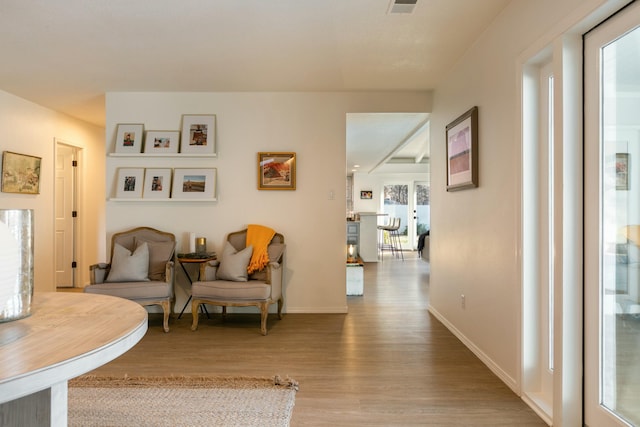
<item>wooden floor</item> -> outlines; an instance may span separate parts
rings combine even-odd
[[[268,336],[260,335],[258,315],[230,315],[223,325],[219,316],[201,320],[199,331],[190,331],[191,316],[186,314],[179,320],[174,316],[170,323],[171,333],[162,332],[160,316],[151,315],[149,330],[141,342],[126,354],[93,372],[100,375],[213,375],[290,376],[300,382],[292,422],[292,426],[543,426],[547,425],[427,311],[429,283],[429,264],[408,253],[403,261],[386,258],[383,263],[366,263],[364,296],[348,297],[349,314],[286,314],[282,320],[270,314]]]

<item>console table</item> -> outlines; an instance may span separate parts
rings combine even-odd
[[[118,357],[134,346],[145,335],[147,328],[147,312],[141,305],[125,299],[102,295],[67,292],[47,292],[34,294],[30,317],[0,324],[0,419],[6,426],[67,426],[67,380],[88,372]]]

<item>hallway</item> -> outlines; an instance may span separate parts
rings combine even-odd
[[[161,316],[151,315],[149,330],[141,342],[125,355],[93,372],[99,375],[213,375],[290,376],[301,383],[292,420],[292,426],[373,426],[404,426],[411,425],[434,426],[543,426],[547,425],[443,326],[428,313],[429,265],[408,252],[404,261],[386,258],[383,263],[366,263],[364,296],[348,296],[349,314],[286,314],[280,322],[274,314],[269,317],[269,335],[265,337],[259,334],[259,320],[256,314],[231,315],[223,325],[218,315],[201,319],[198,331],[190,331],[191,316],[185,315],[179,320],[174,316],[170,323],[171,333],[162,333]]]

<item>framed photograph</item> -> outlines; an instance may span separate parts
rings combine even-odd
[[[132,154],[141,152],[144,134],[144,124],[119,124],[117,128],[115,144],[115,153],[127,153]]]
[[[616,190],[629,190],[629,153],[616,153],[616,162],[615,166],[616,174]]]
[[[448,125],[446,127],[447,179],[446,191],[455,191],[479,186],[478,185],[478,107],[473,107]]]
[[[371,199],[373,198],[372,191],[368,190],[363,190],[365,191],[360,191],[360,198],[363,199]]]
[[[170,197],[171,181],[171,172],[173,171],[169,168],[145,168],[143,199],[167,199]]]
[[[145,136],[144,147],[144,153],[149,154],[163,154],[178,153],[180,136],[180,131],[147,131]]]
[[[181,153],[200,154],[214,154],[216,151],[215,141],[216,133],[216,115],[183,115],[182,120],[182,137],[180,151]]]
[[[118,171],[116,187],[116,198],[141,198],[143,192],[144,168],[119,168]]]
[[[189,199],[198,200],[215,199],[216,195],[216,168],[205,168],[201,169],[191,168],[176,168],[174,171],[171,198],[176,199]]]
[[[1,191],[9,193],[34,194],[39,194],[40,178],[41,158],[33,156],[4,151],[2,162],[2,170]]]
[[[292,152],[258,152],[258,190],[296,190],[296,154]]]

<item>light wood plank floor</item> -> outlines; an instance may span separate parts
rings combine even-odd
[[[126,354],[93,372],[99,375],[213,375],[290,376],[300,382],[292,422],[292,426],[521,426],[546,426],[544,422],[443,326],[427,312],[429,273],[428,264],[411,254],[405,254],[405,262],[387,257],[384,262],[365,266],[365,296],[348,297],[349,314],[286,314],[282,321],[270,314],[268,337],[260,335],[258,315],[231,315],[223,325],[219,316],[201,320],[198,332],[190,331],[191,315],[185,314],[179,321],[175,315],[170,323],[171,333],[162,332],[160,315],[151,315],[149,330],[141,342]]]

